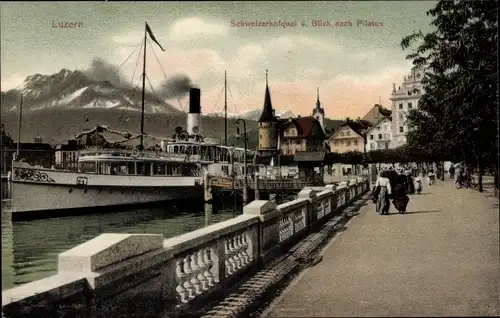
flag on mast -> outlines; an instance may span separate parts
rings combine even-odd
[[[153,41],[160,47],[162,51],[165,51],[156,39],[151,30],[149,26],[146,21],[146,30],[152,40]]]

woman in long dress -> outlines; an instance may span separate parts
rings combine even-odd
[[[407,196],[407,192],[408,186],[407,177],[402,173],[400,173],[396,179],[395,184],[395,186],[393,198],[393,204],[400,214],[406,212],[406,208],[409,201],[409,197]]]
[[[383,171],[380,175],[376,182],[374,192],[374,200],[376,204],[376,212],[381,215],[387,215],[390,207],[390,203],[391,187],[390,183],[389,174],[387,171]]]
[[[408,188],[408,194],[410,194],[410,195],[415,193],[415,186],[414,181],[411,174],[411,171],[406,171],[407,180]]]

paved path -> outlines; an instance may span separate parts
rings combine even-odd
[[[336,236],[323,252],[323,261],[302,273],[271,305],[264,315],[268,317],[371,316],[453,316],[500,315],[500,255],[498,198],[466,189],[456,190],[451,181],[439,182],[433,188],[425,185],[423,195],[412,195],[406,215],[395,214],[393,205],[389,216],[379,216],[374,211],[374,206],[370,201],[347,226],[346,231]]]

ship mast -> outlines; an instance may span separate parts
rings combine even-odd
[[[143,64],[143,71],[142,92],[142,98],[141,119],[141,127],[140,146],[140,150],[144,149],[143,138],[144,140],[144,122],[145,100],[145,88],[146,66],[146,57],[147,35],[147,21],[145,24],[144,43]]]
[[[20,107],[19,116],[18,135],[17,142],[16,157],[17,161],[19,159],[20,145],[21,132],[22,120],[22,114],[23,98],[23,94],[21,94]]]
[[[224,108],[225,114],[224,112],[225,118],[224,122],[225,126],[225,146],[227,146],[227,71],[225,71],[225,103]]]

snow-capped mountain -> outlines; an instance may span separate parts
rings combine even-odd
[[[37,74],[27,77],[21,87],[1,93],[1,106],[3,111],[14,111],[18,109],[20,101],[20,94],[23,93],[23,111],[38,110],[52,108],[103,108],[114,109],[141,110],[141,91],[126,84],[112,84],[108,81],[95,81],[82,71],[62,69],[59,73],[48,75]],[[155,113],[177,114],[181,111],[146,90],[145,101],[145,112]]]
[[[250,110],[240,113],[229,113],[228,111],[228,118],[241,118],[256,121],[258,121],[262,112],[262,109],[253,109],[255,110]],[[215,112],[207,114],[207,116],[218,117],[222,117],[224,116],[224,112]],[[275,116],[281,116],[281,113],[277,112]]]

